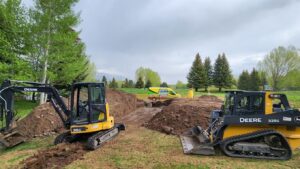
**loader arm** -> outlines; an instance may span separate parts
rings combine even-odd
[[[6,118],[5,123],[5,128],[1,129],[2,131],[9,130],[10,130],[15,116],[13,109],[14,95],[15,92],[31,92],[44,93],[48,94],[48,98],[52,104],[55,110],[58,114],[63,123],[66,128],[69,128],[71,123],[70,118],[71,114],[58,92],[53,86],[47,84],[43,84],[30,82],[16,81],[11,81],[7,80],[3,82],[3,83],[0,90],[0,101],[2,109],[0,112],[0,117],[4,117]],[[28,85],[30,86],[24,86],[20,85],[12,84],[12,82],[16,82],[19,84]]]

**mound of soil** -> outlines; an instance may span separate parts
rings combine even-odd
[[[221,100],[214,96],[203,96],[198,98],[192,99],[184,99],[182,98],[178,99],[174,99],[171,104],[163,108],[161,112],[157,113],[149,122],[144,125],[145,127],[162,132],[169,134],[174,134],[178,135],[184,132],[188,129],[197,125],[199,125],[204,128],[208,128],[209,119],[211,111],[215,110],[220,108],[222,104],[222,100]]]
[[[126,93],[116,90],[111,89],[107,89],[106,96],[107,101],[109,104],[110,110],[110,114],[115,117],[115,121],[120,122],[121,122],[123,117],[133,111],[139,106],[145,103],[141,103],[141,101],[138,101],[135,95]]]
[[[28,169],[34,169],[55,168],[62,168],[76,160],[84,158],[83,157],[83,156],[87,151],[82,143],[73,143],[71,144],[60,144],[54,147],[52,147],[48,149],[42,150],[38,152],[33,156],[29,157],[29,158],[22,162],[23,166],[23,168]]]
[[[32,138],[37,137],[45,136],[57,133],[58,132],[63,130],[63,124],[59,116],[54,109],[51,104],[52,103],[46,103],[36,107],[27,117],[18,121],[18,129],[19,133],[26,137],[28,139]]]

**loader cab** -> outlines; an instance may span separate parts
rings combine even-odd
[[[225,97],[224,109],[223,112],[227,115],[253,115],[264,114],[265,110],[265,93],[263,92],[240,91],[239,91],[227,91]]]
[[[286,96],[285,94],[277,94],[269,92],[261,91],[227,91],[225,96],[225,100],[224,104],[223,111],[225,115],[238,115],[242,116],[253,115],[259,115],[277,113],[283,112],[291,109]]]
[[[101,122],[106,120],[107,118],[106,107],[105,92],[105,88],[103,83],[76,83],[72,85],[71,104],[71,110],[72,114],[71,117],[71,121],[72,125],[83,124],[88,124]]]

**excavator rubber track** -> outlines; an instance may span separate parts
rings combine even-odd
[[[98,132],[88,138],[86,146],[88,149],[93,150],[100,148],[106,142],[111,140],[117,136],[121,130],[125,130],[125,126],[122,124],[115,124],[114,127],[108,130]]]
[[[274,130],[263,130],[248,134],[236,136],[231,138],[225,139],[220,143],[220,148],[227,156],[245,158],[268,159],[275,160],[286,160],[290,159],[292,155],[292,151],[287,141],[283,135]],[[269,137],[277,142],[271,143],[265,140]],[[271,144],[277,144],[275,145],[269,145]]]

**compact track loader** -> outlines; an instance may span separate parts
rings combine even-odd
[[[16,120],[16,115],[13,109],[14,97],[14,92],[40,92],[47,93],[48,99],[52,104],[62,121],[67,130],[68,131],[57,136],[53,144],[58,144],[64,142],[71,142],[82,139],[87,139],[86,147],[90,149],[95,149],[99,147],[104,143],[113,138],[122,130],[126,130],[124,124],[118,124],[114,122],[114,118],[109,114],[109,106],[105,98],[105,88],[103,83],[76,83],[71,86],[71,102],[70,109],[67,107],[56,89],[52,85],[32,82],[16,81],[5,80],[0,89],[0,119],[4,127],[0,129],[0,144],[5,147],[12,147],[25,141],[25,138],[18,131]]]
[[[205,130],[198,126],[195,127],[187,131],[180,136],[183,148],[184,154],[215,155],[216,150],[220,150],[228,156],[235,157],[269,159],[287,160],[291,158],[293,149],[300,147],[300,110],[292,109],[289,104],[286,95],[282,94],[277,94],[266,91],[259,92],[243,91],[231,91],[226,93],[225,102],[221,110],[216,110],[211,113],[211,121],[209,127]]]

